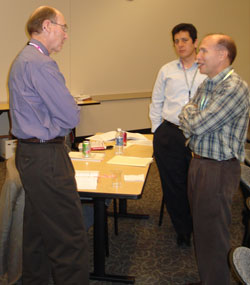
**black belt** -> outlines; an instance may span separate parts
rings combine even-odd
[[[179,126],[173,123],[166,120],[164,120],[165,123],[169,125],[179,129]]]
[[[26,143],[31,143],[42,144],[59,143],[63,143],[65,141],[65,137],[56,137],[56,138],[48,140],[44,140],[35,138],[22,139],[18,139],[19,142]]]
[[[198,159],[210,160],[219,161],[211,158],[203,157],[192,152],[192,157]],[[237,159],[235,158],[230,158],[232,159],[224,160],[225,161],[233,161]]]

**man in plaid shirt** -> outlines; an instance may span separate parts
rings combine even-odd
[[[221,34],[213,34],[207,36],[202,40],[197,58],[200,72],[209,76],[199,87],[195,95],[183,109],[179,116],[181,129],[187,139],[187,143],[194,155],[189,168],[188,183],[188,196],[192,214],[194,231],[194,239],[198,268],[202,284],[211,285],[230,285],[230,273],[227,261],[227,256],[230,249],[230,235],[229,228],[231,221],[231,207],[233,194],[238,189],[240,178],[240,163],[244,158],[244,148],[249,118],[249,90],[247,85],[231,67],[236,55],[236,46],[231,37]]]

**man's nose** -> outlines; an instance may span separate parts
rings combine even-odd
[[[201,53],[199,51],[196,56],[196,59],[199,61],[201,58]]]
[[[180,40],[178,44],[180,45],[178,46],[183,46],[185,42],[182,40]]]

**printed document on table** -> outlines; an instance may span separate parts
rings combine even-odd
[[[104,141],[108,141],[115,140],[116,132],[117,131],[110,131],[105,133],[92,136],[87,138],[87,139],[91,140],[95,140],[97,141],[99,140]],[[143,135],[139,133],[135,133],[127,132],[127,140],[142,140],[147,141],[148,139]]]
[[[78,160],[94,162],[99,162],[104,159],[105,154],[103,153],[89,153],[91,154],[87,157],[84,156],[82,152],[69,152],[69,157],[73,160]]]
[[[77,186],[78,191],[89,189],[96,189],[97,187],[99,172],[100,171],[82,171],[76,170],[75,175]]]
[[[128,147],[134,145],[150,146],[154,145],[152,144],[152,140],[132,140],[127,142],[127,146],[125,147]]]
[[[106,162],[109,164],[115,164],[122,165],[135,166],[144,167],[146,166],[153,161],[153,158],[144,158],[138,157],[122,156],[116,155],[108,161]]]

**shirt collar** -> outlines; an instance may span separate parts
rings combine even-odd
[[[217,85],[220,81],[224,79],[227,74],[232,70],[232,66],[230,66],[226,68],[214,77],[211,79],[208,78],[208,82],[212,83],[212,85]]]
[[[183,69],[182,64],[180,57],[177,61],[177,64],[178,68],[182,69],[182,67]],[[191,69],[196,69],[198,66],[198,62],[197,64],[196,60],[190,68],[188,68],[188,70]]]
[[[46,47],[39,41],[35,39],[31,39],[29,42],[33,43],[39,46],[42,50],[45,55],[49,56],[49,53]]]

